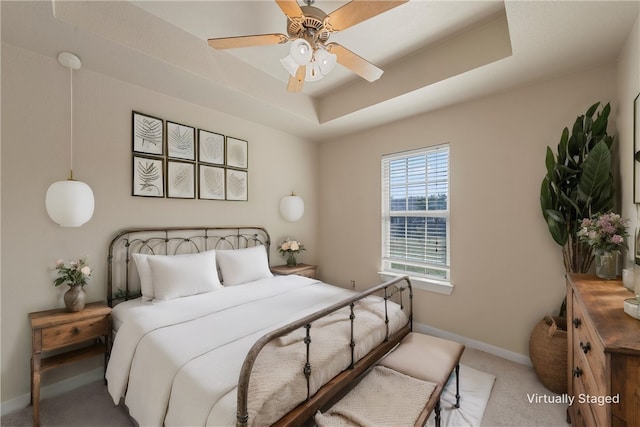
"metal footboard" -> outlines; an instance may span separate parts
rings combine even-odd
[[[270,342],[289,333],[301,328],[305,329],[306,360],[303,370],[307,383],[307,397],[300,405],[280,420],[277,425],[290,426],[303,424],[319,409],[347,389],[350,383],[363,373],[396,345],[412,330],[413,306],[413,294],[409,277],[400,277],[370,288],[340,302],[311,314],[264,335],[251,347],[245,359],[240,373],[237,392],[237,427],[247,426],[248,420],[249,379],[255,362],[262,349]],[[349,345],[351,349],[351,363],[347,370],[339,374],[310,397],[310,378],[313,367],[310,362],[310,357],[312,349],[312,323],[332,313],[348,306],[350,311],[349,317],[351,328]],[[368,296],[379,292],[384,299],[385,316],[384,327],[386,328],[384,341],[359,360],[355,360],[355,352],[354,324],[357,320],[353,310],[356,302]],[[393,298],[398,298],[401,309],[408,312],[408,322],[399,331],[389,334],[388,301]],[[407,309],[403,300],[403,294],[406,290],[408,294]]]

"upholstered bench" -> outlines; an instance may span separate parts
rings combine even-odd
[[[439,427],[441,420],[440,397],[448,380],[454,371],[456,372],[456,407],[460,406],[459,381],[459,362],[465,346],[455,342],[427,335],[411,332],[401,342],[397,347],[380,360],[356,387],[325,413],[316,415],[316,422],[319,426],[377,424],[398,423],[403,416],[402,425],[407,425],[413,422],[416,427],[425,425],[431,412],[435,410],[435,425]]]
[[[456,409],[460,405],[459,382],[459,362],[465,347],[460,343],[411,331],[396,348],[382,359],[379,364],[414,378],[437,384],[427,409],[426,417],[434,408],[436,426],[440,426],[440,396],[449,378],[455,369],[456,387]]]

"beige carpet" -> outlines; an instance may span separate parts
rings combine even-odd
[[[533,404],[528,401],[527,394],[536,393],[549,393],[537,379],[531,367],[512,362],[468,347],[462,355],[462,364],[495,376],[496,380],[483,416],[481,427],[568,427],[566,420],[566,405],[554,404]],[[55,426],[74,427],[130,427],[135,425],[124,408],[112,404],[103,381],[97,381],[88,385],[71,391],[62,395],[43,400],[41,404],[42,414],[41,423],[43,427]],[[4,427],[31,426],[31,406],[26,407],[1,417],[0,425]]]
[[[495,376],[461,364],[460,367],[460,408],[455,408],[456,396],[456,384],[455,375],[451,376],[441,396],[441,427],[480,427],[484,412],[491,394],[492,389],[496,378]],[[427,423],[427,427],[435,426],[435,413],[432,413]]]

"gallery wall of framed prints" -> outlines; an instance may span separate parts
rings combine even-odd
[[[132,195],[142,197],[215,200],[248,201],[248,142],[238,138],[156,117],[132,110]]]

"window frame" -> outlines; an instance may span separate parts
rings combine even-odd
[[[414,287],[445,294],[451,294],[453,287],[451,280],[451,241],[450,237],[451,231],[451,207],[450,174],[451,158],[450,145],[446,143],[417,149],[383,155],[381,161],[382,204],[381,208],[381,270],[378,275],[384,280],[389,280],[396,277],[408,275]],[[443,152],[443,150],[447,153],[446,166],[446,192],[447,198],[446,209],[434,210],[412,210],[392,211],[391,204],[390,163],[395,160],[401,160]],[[391,220],[393,216],[403,218],[416,217],[431,218],[444,218],[446,222],[446,260],[444,265],[396,259],[395,263],[400,263],[406,266],[414,265],[420,268],[441,270],[445,272],[444,279],[432,275],[410,272],[394,269],[391,266],[395,261],[387,255],[390,246]],[[429,172],[425,169],[424,184],[428,188],[429,182],[427,176]],[[407,179],[405,186],[409,189],[411,185]],[[426,196],[428,202],[428,190]]]

